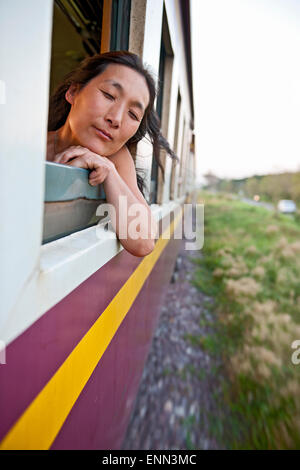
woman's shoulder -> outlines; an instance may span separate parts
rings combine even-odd
[[[137,173],[134,160],[127,146],[123,146],[117,153],[113,155],[109,156],[109,158],[115,165],[117,171],[121,177],[138,200],[144,204],[148,205],[144,197],[143,192],[143,183],[141,183],[139,179],[139,186],[138,181]]]
[[[131,154],[129,150],[125,144],[123,147],[114,154],[108,157],[115,164],[116,168],[121,167],[125,167],[123,166],[134,168],[134,162]]]

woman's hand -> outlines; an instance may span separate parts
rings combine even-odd
[[[112,170],[116,170],[114,163],[110,161],[107,157],[103,157],[95,153],[84,147],[78,146],[71,146],[62,152],[56,155],[53,161],[56,163],[65,164],[76,167],[81,168],[92,170],[89,175],[89,183],[93,186],[102,183],[107,177]]]

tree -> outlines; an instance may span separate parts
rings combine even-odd
[[[252,178],[248,178],[245,184],[245,191],[248,196],[252,197],[256,194],[260,194],[261,190],[260,183],[255,177],[250,177]]]

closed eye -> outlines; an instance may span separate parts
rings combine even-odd
[[[102,90],[101,90],[104,96],[111,100],[114,100],[115,99],[114,96]]]
[[[131,111],[129,111],[129,115],[134,119],[138,121],[139,121],[139,119],[137,115],[136,115]]]

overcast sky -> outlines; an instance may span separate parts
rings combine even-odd
[[[243,177],[255,174],[276,173],[287,170],[300,170],[300,0],[192,0],[192,33],[196,143],[198,174],[202,174],[210,170],[220,177]]]

